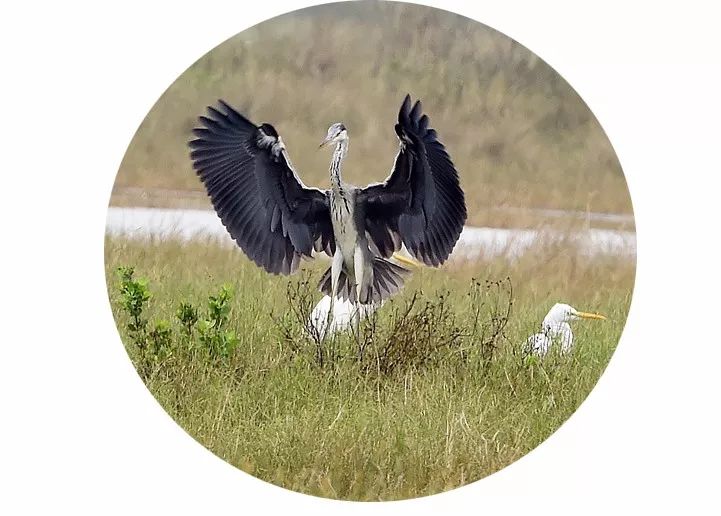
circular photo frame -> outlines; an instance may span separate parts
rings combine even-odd
[[[128,147],[111,195],[105,243],[106,275],[112,310],[127,353],[151,394],[187,433],[223,460],[265,481],[302,493],[343,500],[398,500],[434,494],[474,482],[514,462],[542,443],[570,417],[591,391],[614,353],[629,311],[636,270],[636,238],[632,205],[623,172],[609,140],[590,109],[567,82],[532,51],[488,26],[446,11],[407,3],[361,1],[317,6],[285,14],[237,34],[198,60],[167,89],[145,118]]]

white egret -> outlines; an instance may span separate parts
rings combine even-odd
[[[308,321],[308,331],[315,330],[321,339],[325,338],[327,329],[329,335],[350,329],[352,325],[369,316],[384,304],[385,300],[368,304],[355,304],[348,298],[337,297],[332,304],[330,295],[324,295],[312,311]],[[392,258],[402,264],[416,269],[420,264],[414,260],[394,252]]]
[[[325,294],[312,311],[308,323],[308,330],[315,329],[319,338],[321,339],[325,338],[326,334],[330,335],[350,329],[353,322],[367,317],[383,304],[382,303],[362,304],[354,304],[348,299],[336,298],[335,303],[331,303],[331,297]]]
[[[542,357],[546,355],[553,344],[559,345],[561,354],[567,354],[573,347],[574,338],[570,322],[579,319],[607,320],[605,316],[598,314],[579,311],[567,304],[560,303],[556,303],[549,311],[543,320],[540,332],[529,337],[526,342],[526,346],[527,350],[536,355]]]

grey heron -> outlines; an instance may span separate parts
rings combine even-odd
[[[333,262],[319,282],[319,289],[331,297],[362,304],[378,303],[401,289],[408,270],[387,260],[404,245],[412,257],[425,264],[437,267],[446,261],[459,237],[467,216],[464,196],[455,167],[418,101],[412,105],[408,94],[402,103],[395,126],[399,147],[392,169],[385,181],[359,188],[342,180],[342,163],[348,151],[349,139],[347,127],[341,122],[331,124],[321,145],[335,144],[329,169],[332,188],[324,191],[304,185],[292,165],[284,142],[274,127],[268,123],[254,124],[221,99],[218,108],[208,107],[208,116],[199,117],[201,126],[192,130],[196,138],[189,142],[194,167],[227,231],[249,258],[270,273],[287,275],[296,271],[301,258],[311,258],[314,251],[328,253]]]
[[[545,356],[549,351],[551,346],[555,343],[559,343],[561,354],[566,354],[571,351],[575,339],[569,322],[579,319],[585,319],[606,320],[605,316],[598,314],[579,311],[567,304],[561,303],[555,303],[543,320],[540,332],[529,337],[526,342],[527,351],[539,356]]]

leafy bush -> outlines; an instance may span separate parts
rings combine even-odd
[[[185,302],[181,302],[176,312],[176,317],[181,324],[184,335],[188,338],[192,338],[194,327],[198,320],[198,311],[192,304]]]
[[[127,325],[128,332],[131,338],[139,348],[145,348],[147,321],[143,316],[143,312],[146,304],[150,298],[150,294],[146,280],[134,280],[134,267],[121,267],[117,270],[120,280],[120,284],[119,288],[122,301],[122,307],[130,317],[130,321]]]
[[[156,349],[148,350],[149,335],[147,331],[148,321],[144,316],[144,311],[151,296],[148,287],[147,281],[143,279],[138,280],[134,279],[134,267],[119,267],[117,271],[120,281],[119,289],[121,297],[121,306],[129,318],[126,327],[128,334],[138,353],[137,369],[142,379],[146,379],[150,376],[153,361],[151,353]],[[158,332],[151,332],[156,337]]]
[[[201,318],[198,309],[191,303],[181,300],[174,315],[179,327],[176,331],[168,320],[163,319],[156,321],[151,325],[145,314],[152,296],[145,278],[136,279],[134,267],[119,267],[117,271],[119,279],[118,291],[119,295],[119,306],[126,317],[125,328],[130,339],[136,366],[141,377],[146,381],[165,365],[173,356],[191,357],[215,362],[227,359],[231,356],[239,342],[236,332],[228,327],[233,291],[228,285],[223,285],[217,294],[208,296],[208,307],[205,316]]]
[[[199,341],[208,352],[213,359],[228,358],[233,352],[239,342],[235,331],[224,329],[227,325],[230,311],[230,303],[233,293],[229,285],[223,285],[218,295],[214,296],[209,296],[208,309],[208,315],[206,319],[201,320],[198,326],[199,332]]]

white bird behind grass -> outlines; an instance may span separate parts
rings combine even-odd
[[[543,320],[540,332],[530,336],[526,342],[526,348],[529,352],[542,357],[546,355],[554,344],[560,345],[560,354],[567,354],[572,350],[575,339],[569,322],[579,319],[607,320],[605,316],[598,314],[579,311],[567,304],[560,303],[556,303],[549,311]]]
[[[337,332],[347,331],[352,328],[354,320],[359,321],[368,317],[384,304],[384,301],[365,304],[355,304],[348,299],[336,298],[334,303],[331,303],[331,297],[325,294],[312,311],[308,321],[308,330],[312,332],[314,330],[321,339],[325,338],[326,334],[331,335]],[[414,260],[394,252],[392,258],[402,264],[417,268],[421,265]],[[330,315],[331,305],[333,311]]]
[[[360,304],[356,305],[348,299],[343,300],[337,297],[333,306],[333,311],[330,315],[331,305],[331,297],[325,294],[314,308],[310,316],[308,323],[310,328],[314,328],[321,339],[325,338],[327,329],[329,336],[337,332],[349,330],[354,319],[354,311],[357,311],[360,320],[365,318],[372,314],[381,304],[374,303],[362,305]]]

